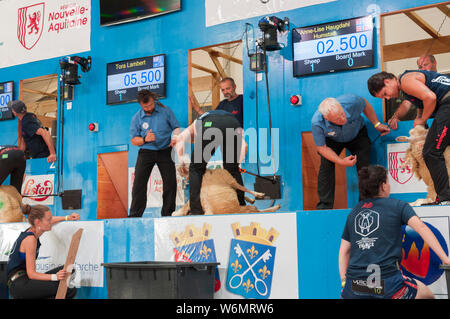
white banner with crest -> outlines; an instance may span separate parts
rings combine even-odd
[[[410,166],[405,164],[405,157],[406,151],[409,147],[409,143],[397,143],[393,144],[388,144],[387,148],[388,158],[388,164],[389,180],[391,187],[391,193],[416,193],[427,192],[427,187],[425,183],[421,180],[419,181],[414,175],[412,171]]]
[[[20,1],[14,0],[2,0],[0,4],[0,16],[3,26],[0,36],[0,68],[46,59],[78,53],[90,50],[91,12],[91,0],[24,0]]]

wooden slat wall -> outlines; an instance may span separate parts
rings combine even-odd
[[[319,200],[317,192],[317,179],[320,166],[320,155],[317,153],[314,141],[311,132],[302,132],[302,169],[303,191],[303,210],[316,210],[316,206]],[[346,170],[344,166],[336,165],[335,173],[336,175],[335,200],[334,205],[334,209],[340,209],[347,208],[346,176]],[[345,157],[345,149],[340,156]]]
[[[113,153],[98,154],[97,159],[97,219],[118,218],[125,218],[128,214],[128,152],[117,152]]]

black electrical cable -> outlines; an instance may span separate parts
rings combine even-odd
[[[273,143],[272,130],[271,111],[270,102],[269,85],[268,80],[267,59],[267,53],[265,44],[263,41],[263,47],[264,67],[265,79],[268,109],[269,123],[269,130],[271,146],[272,163],[273,169],[273,182],[275,182],[276,178],[274,154]],[[263,33],[264,39],[266,39],[266,35],[265,32]]]
[[[258,73],[256,70],[255,75],[255,91],[256,91],[255,95],[256,103],[255,101],[256,115],[256,126],[257,146],[257,155],[256,159],[257,161],[257,169],[258,175],[260,175],[259,154],[259,123],[258,96]],[[258,51],[257,47],[256,50],[256,54],[257,56]]]

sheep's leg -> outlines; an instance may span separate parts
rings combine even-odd
[[[280,205],[277,205],[261,210],[259,210],[254,206],[240,206],[240,208],[239,213],[261,213],[270,212],[274,212],[279,209],[280,209],[281,206]]]
[[[258,211],[261,212],[274,212],[281,208],[281,205],[276,205],[271,207]]]
[[[254,204],[255,203],[255,199],[252,199],[246,196],[244,196],[245,201],[251,204]]]
[[[233,178],[232,179],[228,181],[230,186],[235,189],[252,194],[256,198],[263,198],[265,194],[263,193],[257,192],[250,190],[245,187],[241,185]]]
[[[172,216],[183,216],[187,215],[187,214],[190,209],[190,201],[186,201],[188,202],[182,207],[176,211],[175,210],[172,214]]]

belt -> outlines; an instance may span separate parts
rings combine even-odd
[[[14,275],[10,276],[12,277],[8,280],[7,284],[9,288],[13,282],[17,279],[25,275],[26,273],[26,271],[22,270],[17,271]]]

